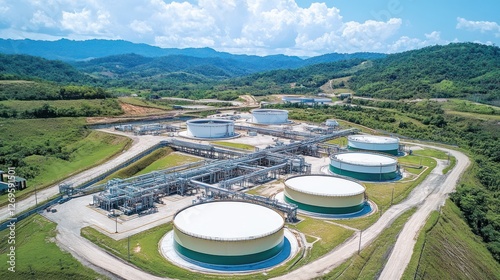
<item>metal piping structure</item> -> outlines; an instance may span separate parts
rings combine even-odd
[[[304,158],[286,152],[306,152],[318,143],[331,139],[355,133],[356,129],[349,129],[286,145],[277,146],[247,154],[218,148],[211,146],[176,140],[161,141],[161,145],[170,146],[174,149],[211,158],[218,158],[223,160],[207,162],[203,165],[195,164],[195,168],[187,169],[178,167],[167,169],[125,179],[113,179],[104,184],[91,187],[93,189],[105,189],[98,194],[93,196],[93,205],[108,211],[118,209],[126,214],[155,212],[154,202],[160,203],[161,196],[176,194],[184,195],[189,192],[197,192],[200,187],[206,188],[211,187],[211,191],[221,192],[229,196],[266,204],[286,213],[289,220],[295,219],[296,208],[279,204],[273,200],[266,198],[241,193],[233,189],[234,185],[246,186],[274,179],[280,174],[294,173],[301,174],[309,174],[312,166],[305,162]]]

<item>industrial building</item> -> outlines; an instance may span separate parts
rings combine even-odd
[[[399,138],[389,137],[384,136],[362,135],[352,135],[348,137],[348,149],[353,150],[363,150],[375,152],[380,152],[387,153],[393,155],[398,155],[400,147]]]
[[[288,111],[286,110],[274,109],[253,109],[255,110],[251,110],[252,118],[252,122],[256,124],[272,125],[279,124],[285,124],[289,122],[288,117]]]
[[[22,190],[26,188],[27,187],[26,180],[24,178],[12,175],[10,175],[4,171],[0,170],[0,193],[3,193],[8,191],[8,189],[13,187],[17,190]]]
[[[366,203],[365,190],[364,186],[354,181],[342,178],[326,175],[305,175],[292,177],[285,181],[284,200],[289,203],[296,204],[300,210],[316,213],[325,214],[343,214],[354,213],[362,210]]]
[[[196,204],[182,210],[174,216],[174,248],[181,256],[198,262],[221,265],[238,265],[254,263],[264,261],[273,257],[280,253],[284,245],[284,218],[273,209],[260,205],[242,201],[215,201],[207,203]]]
[[[329,127],[338,127],[339,125],[338,121],[334,119],[328,119],[325,121],[325,125]]]
[[[234,120],[210,119],[195,119],[193,120],[189,120],[186,122],[187,128],[187,136],[189,137],[206,139],[219,138],[229,138],[235,136],[234,127]]]
[[[360,180],[375,181],[393,180],[399,175],[399,168],[397,159],[390,156],[366,152],[348,152],[346,153],[339,153],[331,156],[330,171],[338,175],[346,176]]]
[[[285,96],[281,98],[284,103],[298,103],[310,105],[321,104],[327,104],[332,102],[331,98],[306,97],[298,96]]]

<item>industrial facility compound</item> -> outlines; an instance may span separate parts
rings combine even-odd
[[[80,186],[61,186],[61,192],[71,195],[84,195],[93,192],[91,208],[125,224],[131,220],[161,215],[163,207],[177,207],[168,197],[189,198],[191,203],[173,209],[173,230],[166,233],[159,245],[162,255],[174,264],[190,269],[210,273],[244,272],[267,269],[280,264],[293,257],[304,242],[299,232],[287,229],[285,224],[301,222],[297,213],[326,215],[331,218],[349,218],[369,215],[376,210],[366,193],[365,181],[385,183],[403,177],[397,158],[392,156],[403,154],[398,138],[363,135],[356,129],[343,129],[335,119],[329,119],[322,125],[313,125],[289,121],[287,110],[255,109],[249,114],[230,113],[201,119],[170,120],[166,123],[125,124],[114,127],[115,133],[132,133],[136,135],[157,135],[158,143],[143,153],[147,154],[161,147],[169,147],[177,152],[197,156],[201,160],[124,179],[112,179],[103,183]],[[251,194],[246,191],[271,183],[276,184],[278,178],[283,181],[271,196]],[[255,150],[246,150],[217,144],[221,138],[230,143],[251,145]],[[348,137],[347,147],[327,142],[340,137]]]

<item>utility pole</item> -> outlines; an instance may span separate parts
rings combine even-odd
[[[38,203],[37,202],[37,188],[35,184],[35,197],[36,207]]]
[[[361,244],[362,234],[363,230],[360,230],[359,240],[358,253],[359,256],[361,248]]]
[[[128,260],[130,263],[130,234],[128,237]]]
[[[114,211],[115,219],[115,233],[118,233],[117,228],[117,220],[118,214],[117,216],[116,211]]]
[[[391,200],[391,204],[390,204],[392,207],[393,203],[394,191],[394,187],[393,185],[392,191]]]

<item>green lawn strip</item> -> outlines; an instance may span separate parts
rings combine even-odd
[[[166,110],[172,110],[172,106],[164,105],[160,104],[162,103],[157,103],[145,100],[140,98],[128,97],[122,97],[118,99],[121,102],[137,106],[152,108]]]
[[[226,147],[240,149],[244,150],[253,151],[255,150],[255,147],[251,145],[247,144],[239,143],[228,142],[222,141],[213,141],[212,144]]]
[[[151,154],[147,155],[139,160],[109,175],[98,183],[98,184],[106,182],[113,178],[127,178],[131,177],[135,175],[142,170],[143,170],[156,161],[162,158],[167,156],[174,151],[170,148],[162,148],[152,152]]]
[[[422,149],[424,150],[417,150],[413,151],[413,154],[422,156],[431,157],[443,160],[447,160],[448,158],[448,153],[445,152],[440,150],[433,149],[427,148]]]
[[[445,111],[446,114],[475,119],[489,121],[489,120],[498,121],[500,120],[500,115],[490,115],[467,112],[463,112],[455,111],[449,110],[451,111]]]
[[[308,254],[298,263],[301,265],[308,263],[322,256],[343,242],[352,235],[353,231],[340,226],[329,223],[324,220],[307,217],[298,217],[303,220],[296,225],[290,225],[289,227],[297,230],[309,236],[320,238],[317,242],[315,242],[309,254]]]
[[[445,205],[442,209],[440,214],[435,213],[427,223],[424,231],[420,233],[411,261],[402,278],[403,279],[499,279],[500,273],[500,264],[496,262],[480,238],[472,233],[472,232],[465,222],[463,217],[457,206],[448,199]]]
[[[171,153],[155,161],[139,172],[134,175],[140,175],[148,173],[153,171],[165,169],[190,163],[198,162],[204,160],[197,157],[192,156],[184,154],[176,153]]]
[[[134,235],[130,237],[130,251],[131,253],[130,262],[134,265],[145,271],[159,276],[168,277],[179,279],[266,279],[283,274],[291,269],[312,261],[323,255],[347,239],[353,232],[343,228],[323,221],[309,218],[303,218],[302,222],[296,225],[289,225],[290,228],[299,229],[308,235],[322,238],[315,243],[310,253],[302,259],[300,252],[293,258],[286,263],[264,274],[258,273],[247,275],[214,275],[195,273],[178,267],[170,263],[162,256],[158,250],[158,244],[163,236],[172,229],[172,223],[168,223]],[[114,255],[128,261],[127,238],[117,241],[105,235],[90,227],[86,227],[81,230],[81,235],[105,250]]]
[[[427,234],[432,230],[437,223],[439,219],[440,213],[437,211],[433,211],[430,215],[424,226],[421,230],[418,237],[415,245],[413,251],[412,257],[404,273],[403,277],[404,279],[413,278],[416,273],[419,264],[425,244]]]
[[[0,261],[2,265],[0,272],[0,279],[108,279],[86,267],[71,256],[71,254],[63,251],[55,244],[54,239],[56,235],[56,224],[39,215],[33,215],[28,218],[16,224],[15,235],[15,244],[8,244],[9,229],[1,231],[0,252]],[[15,273],[7,270],[9,266],[7,262],[9,259],[10,246],[15,246]]]
[[[427,157],[431,157],[443,160],[449,160],[449,164],[444,168],[443,173],[444,174],[446,174],[455,166],[456,162],[456,158],[446,152],[438,150],[426,148],[422,150],[417,150],[412,153],[415,155]]]
[[[382,270],[389,257],[395,243],[400,232],[409,218],[417,210],[414,208],[404,213],[393,222],[391,226],[387,228],[367,247],[361,251],[359,255],[355,255],[348,260],[343,264],[333,270],[329,273],[316,279],[376,279],[379,274]]]
[[[442,172],[444,173],[442,174],[447,174],[456,164],[456,158],[452,156],[450,156],[450,161],[448,165],[444,168]]]
[[[69,160],[65,160],[51,156],[45,156],[33,155],[25,158],[26,163],[40,169],[39,175],[27,182],[28,187],[24,190],[16,192],[16,198],[20,200],[34,193],[36,185],[37,191],[53,185],[73,175],[101,164],[112,158],[130,145],[132,141],[129,138],[97,131],[91,131],[85,138],[67,145],[65,148],[70,152],[70,156]],[[5,194],[0,196],[0,206],[7,205],[7,195]]]
[[[345,137],[338,137],[340,138],[336,138],[328,141],[325,143],[336,145],[338,145],[342,147],[347,146],[347,138]]]

